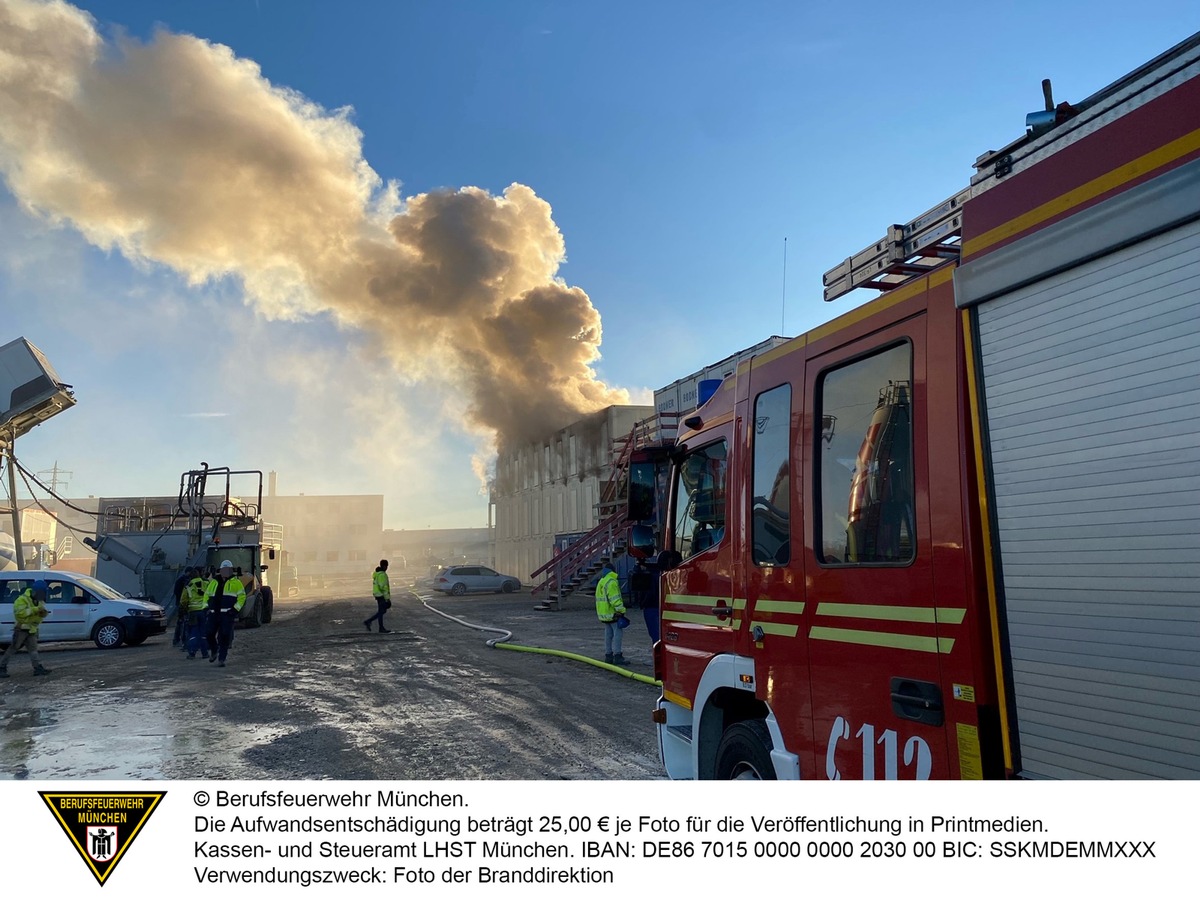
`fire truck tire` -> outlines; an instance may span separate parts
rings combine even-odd
[[[748,720],[736,723],[725,730],[717,750],[714,776],[716,780],[775,780],[776,776],[770,753],[772,742],[766,725],[760,720]]]
[[[261,593],[261,599],[263,606],[262,620],[264,624],[270,623],[273,617],[273,592],[271,588],[263,586]]]

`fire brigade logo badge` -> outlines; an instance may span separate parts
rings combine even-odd
[[[98,862],[108,862],[115,854],[115,845],[118,839],[117,829],[115,827],[110,830],[104,826],[88,826],[86,830],[87,839],[86,844],[86,852],[91,859]]]
[[[166,792],[114,793],[84,792],[43,792],[39,793],[99,884],[103,886],[164,796]]]

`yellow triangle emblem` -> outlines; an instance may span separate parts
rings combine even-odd
[[[41,791],[41,796],[99,884],[103,886],[166,792],[63,792]]]

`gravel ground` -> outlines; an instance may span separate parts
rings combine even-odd
[[[83,644],[44,645],[42,662],[54,671],[47,678],[32,678],[24,653],[10,663],[11,678],[0,682],[0,778],[191,779],[649,779],[663,777],[650,715],[659,688],[586,663],[559,657],[491,648],[485,643],[502,635],[471,629],[430,609],[415,595],[397,596],[386,620],[391,634],[366,633],[361,621],[375,609],[370,596],[294,599],[277,603],[274,622],[260,629],[238,631],[226,669],[183,656],[164,634],[140,646],[107,651]],[[540,612],[527,594],[454,598],[435,594],[427,603],[443,613],[474,624],[512,630],[511,643],[603,657],[603,631],[589,602],[568,600],[563,611]],[[630,671],[651,677],[650,641],[636,611],[624,647]]]

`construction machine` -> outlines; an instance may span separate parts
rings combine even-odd
[[[171,614],[177,611],[173,585],[186,567],[191,566],[207,574],[215,572],[223,561],[230,561],[246,587],[247,598],[238,623],[253,628],[272,621],[274,592],[264,576],[281,547],[282,529],[261,520],[263,472],[211,467],[201,462],[201,468],[182,473],[179,494],[166,529],[149,530],[145,527],[154,516],[130,514],[127,509],[102,510],[97,539],[85,538],[85,543],[97,551],[96,577],[121,591],[155,600]],[[256,482],[252,500],[233,491],[235,477],[241,485]],[[222,483],[224,490],[213,490]]]

